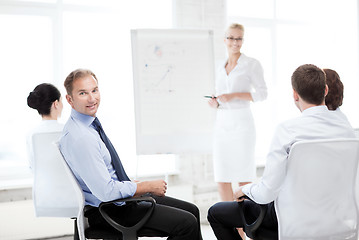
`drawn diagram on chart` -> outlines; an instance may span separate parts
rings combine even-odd
[[[143,70],[143,74],[148,77],[146,78],[148,79],[144,79],[146,92],[161,93],[161,92],[166,93],[170,93],[174,91],[173,85],[172,82],[174,81],[173,76],[175,70],[175,66],[163,64],[164,65],[148,64],[146,63]]]
[[[202,96],[214,94],[214,67],[213,44],[213,33],[208,30],[143,29],[132,31],[132,44],[135,98],[136,133],[136,144],[137,152],[142,154],[186,152],[205,152],[209,151],[214,118],[213,112],[208,106],[207,100]]]
[[[176,42],[172,43],[155,44],[151,44],[145,47],[146,51],[143,57],[143,67],[141,75],[143,80],[145,89],[144,91],[148,93],[154,93],[158,94],[163,93],[171,93],[175,91],[176,69],[177,61],[185,54],[185,50],[178,50],[182,47]]]

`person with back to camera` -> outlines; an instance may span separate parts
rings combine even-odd
[[[327,106],[329,110],[337,110],[342,105],[343,101],[344,93],[343,95],[344,90],[344,87],[337,72],[331,69],[323,69],[326,75],[326,82],[328,86],[328,93],[325,98],[325,103]]]
[[[340,79],[340,78],[337,72],[331,69],[323,69],[326,75],[326,82],[328,86],[328,93],[325,98],[325,104],[327,105],[328,109],[334,111],[341,116],[346,120],[348,121],[347,117],[343,114],[339,107],[342,105],[344,96],[344,86]]]
[[[334,111],[330,111],[325,104],[325,96],[328,92],[328,88],[326,84],[326,77],[324,71],[314,65],[306,64],[297,68],[292,75],[293,96],[295,104],[302,113],[299,117],[286,121],[277,126],[267,157],[263,176],[258,183],[251,183],[238,188],[234,193],[236,201],[242,201],[241,197],[245,195],[254,201],[245,200],[243,203],[245,219],[255,219],[259,211],[258,204],[267,204],[268,208],[263,221],[259,228],[263,227],[274,232],[278,232],[278,226],[276,213],[274,207],[274,201],[281,190],[286,174],[287,159],[291,150],[291,146],[298,141],[321,139],[348,138],[354,138],[354,131],[348,122],[340,116]],[[230,240],[242,239],[234,229],[239,227],[243,227],[243,223],[239,215],[239,204],[235,201],[230,202],[221,202],[214,205],[209,209],[207,218],[218,240]]]
[[[148,221],[138,232],[138,236],[168,236],[168,239],[177,240],[201,240],[199,209],[193,204],[166,196],[167,184],[164,180],[140,181],[130,181],[118,155],[105,133],[97,117],[97,112],[101,100],[97,77],[92,71],[84,69],[76,69],[68,75],[64,83],[67,92],[66,99],[72,108],[71,115],[64,128],[63,135],[60,141],[60,149],[66,161],[72,170],[84,193],[86,206],[85,214],[91,227],[99,227],[112,228],[101,215],[98,209],[99,203],[124,198],[148,194],[154,198],[156,202],[154,210]],[[109,214],[116,221],[124,225],[133,225],[140,220],[149,207],[149,203],[145,202],[138,203],[106,206]],[[148,229],[153,230],[148,234]]]
[[[64,125],[57,121],[59,117],[60,119],[63,108],[63,105],[60,91],[53,85],[48,83],[42,83],[35,87],[35,89],[31,92],[29,94],[27,98],[27,103],[30,108],[36,109],[41,116],[42,120],[40,124],[28,134],[27,141],[27,146],[29,154],[30,166],[31,167],[34,158],[32,148],[32,141],[31,139],[33,134],[41,132],[61,132]]]

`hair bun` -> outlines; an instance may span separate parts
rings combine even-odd
[[[46,116],[51,114],[51,107],[54,101],[58,100],[60,101],[61,96],[60,92],[54,85],[47,83],[44,83],[37,85],[33,91],[29,93],[29,95],[27,99],[27,102],[29,107],[37,110],[39,114],[43,116],[46,115]]]
[[[32,91],[31,93],[30,91],[28,98],[27,97],[27,102],[28,106],[34,109],[38,109],[41,103],[41,99],[42,97],[40,93],[36,91]]]

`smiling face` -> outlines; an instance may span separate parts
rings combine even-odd
[[[240,50],[242,46],[243,42],[244,31],[238,28],[229,28],[226,33],[226,37],[225,37],[224,41],[226,45],[228,52],[233,54],[240,53]]]
[[[93,76],[89,75],[85,75],[84,77],[74,80],[72,86],[73,87],[71,95],[65,95],[68,102],[72,107],[74,109],[78,112],[87,115],[95,117],[97,111],[100,104],[100,94],[97,81]]]

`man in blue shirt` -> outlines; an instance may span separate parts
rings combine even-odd
[[[103,131],[102,127],[99,123],[96,114],[101,101],[98,85],[98,81],[94,73],[85,69],[77,69],[69,74],[64,83],[67,92],[66,99],[72,108],[71,115],[64,128],[62,137],[60,141],[60,149],[64,157],[77,179],[85,195],[85,204],[94,207],[84,214],[88,217],[90,226],[98,225],[108,227],[107,222],[102,217],[97,208],[100,203],[117,199],[150,194],[156,201],[155,209],[149,220],[138,233],[139,236],[149,236],[147,229],[159,233],[151,236],[161,236],[165,235],[174,240],[186,239],[191,240],[202,239],[200,230],[199,209],[193,204],[165,196],[167,184],[164,180],[133,182],[127,176],[117,155],[113,155],[114,149],[112,144],[108,145],[101,134],[99,128]],[[141,202],[134,204],[113,205],[109,211],[114,218],[123,224],[131,224],[140,221],[149,203]],[[121,169],[113,162],[116,157]]]

